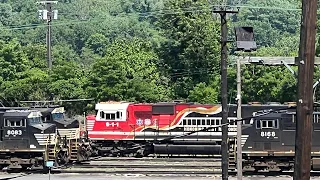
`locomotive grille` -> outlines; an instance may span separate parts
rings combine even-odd
[[[271,150],[271,143],[264,143],[264,149],[267,150]]]
[[[167,115],[173,115],[174,113],[174,106],[172,105],[156,105],[152,106],[152,114]]]
[[[254,144],[254,149],[259,149],[260,147],[260,143],[256,142]]]

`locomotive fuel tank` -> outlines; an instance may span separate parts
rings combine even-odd
[[[178,145],[172,144],[154,144],[154,153],[157,154],[178,154],[197,155],[220,155],[221,153],[221,146],[219,145],[197,145],[193,144],[193,145],[182,144]]]
[[[173,141],[172,144],[177,145],[216,145],[218,144],[217,141]]]
[[[178,154],[199,155],[219,155],[221,152],[221,145],[220,145],[215,141],[200,141],[180,140],[176,140],[174,141],[170,141],[165,144],[164,143],[160,144],[154,144],[153,146],[153,150],[155,154]]]

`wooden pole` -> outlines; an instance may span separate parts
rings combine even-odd
[[[51,2],[47,2],[46,4],[47,12],[47,30],[46,37],[47,53],[47,59],[48,67],[51,71],[52,67],[52,58],[51,41],[51,22],[53,18],[52,15],[52,6]]]
[[[242,148],[241,144],[242,128],[242,121],[237,121],[237,178],[238,180],[242,180]],[[237,120],[240,120],[241,118],[241,103],[242,105],[241,98],[241,69],[240,58],[237,58]]]
[[[221,18],[221,87],[222,107],[222,124],[227,124],[228,122],[227,94],[227,52],[228,54],[227,45],[227,41],[228,43],[227,36],[228,31],[227,26],[227,20],[226,11],[222,11],[220,14]],[[224,125],[223,127],[222,125],[222,142],[221,146],[222,150],[222,180],[228,180],[229,154],[227,141],[228,137],[228,126]]]
[[[317,10],[317,0],[302,0],[302,17],[300,37],[300,42],[298,76],[298,92],[297,111],[296,134],[295,153],[294,176],[293,180],[310,180],[311,160],[311,155],[313,124],[313,84],[314,70],[315,50],[316,32]]]

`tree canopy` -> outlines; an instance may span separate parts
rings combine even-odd
[[[46,57],[46,22],[39,19],[37,10],[45,8],[35,4],[33,0],[20,1],[16,0],[5,0],[0,4],[0,102],[6,106],[13,106],[20,105],[19,101],[28,100],[47,100],[53,92],[56,99],[68,99],[93,98],[94,102],[80,102],[63,104],[75,113],[81,113],[90,109],[95,102],[108,100],[139,102],[153,102],[181,100],[203,103],[219,103],[221,98],[220,91],[220,19],[218,15],[211,12],[211,7],[221,2],[217,0],[109,0],[59,0],[53,8],[59,10],[58,19],[52,21],[52,39],[53,69],[48,71]],[[234,39],[233,26],[253,26],[259,49],[250,56],[297,56],[298,52],[300,21],[300,2],[296,0],[271,0],[267,1],[251,0],[243,0],[238,14],[228,16],[229,22],[229,39]],[[296,80],[285,67],[242,65],[242,83],[243,103],[254,101],[266,102],[271,101],[283,102],[296,100]],[[233,45],[229,44],[228,91],[230,103],[234,103],[236,95],[236,74],[234,61],[231,57],[241,58],[238,52],[233,52]],[[316,67],[315,76],[320,78],[320,71]],[[230,1],[230,6],[236,6],[235,1]],[[319,55],[319,43],[317,43],[317,55]]]

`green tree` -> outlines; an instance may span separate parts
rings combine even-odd
[[[219,65],[219,50],[220,46],[219,41],[219,26],[218,22],[214,21],[210,10],[209,10],[207,1],[193,1],[189,0],[185,1],[179,1],[169,0],[164,2],[165,8],[175,13],[169,13],[159,17],[156,25],[161,28],[162,35],[166,38],[159,51],[160,56],[162,60],[160,66],[168,77],[170,78],[174,88],[175,98],[183,99],[187,98],[190,91],[197,84],[201,82],[207,83],[210,78],[210,74],[218,69]],[[196,8],[203,9],[200,11],[186,11],[186,9]]]
[[[296,93],[295,88],[296,90],[296,80],[288,70],[283,66],[261,66],[250,65],[248,66],[243,66],[242,80],[243,96],[243,101],[246,102],[258,101],[265,102],[275,101],[276,102],[295,101]]]
[[[50,77],[48,79],[50,80],[50,84],[48,84],[47,95],[53,93],[55,98],[59,100],[82,99],[91,98],[88,94],[85,89],[87,83],[89,71],[85,69],[75,61],[65,61],[64,59],[60,59],[55,62],[51,72],[49,73]],[[70,103],[66,102],[62,104],[71,111],[70,114],[76,113],[80,114],[88,107],[87,101],[76,101]]]
[[[14,80],[18,78],[19,78],[20,74],[19,73],[24,71],[28,69],[30,64],[29,63],[27,56],[23,51],[21,46],[17,40],[13,40],[8,42],[2,41],[0,41],[0,66],[1,72],[0,70],[0,75],[5,81],[8,80]]]
[[[155,64],[157,57],[150,45],[150,43],[140,39],[134,38],[133,39],[121,40],[116,40],[111,46],[107,47],[106,55],[103,59],[99,60],[93,65],[88,82],[88,93],[100,100],[119,100],[142,101],[150,102],[151,101],[158,101],[164,99],[168,91],[167,87],[164,86]]]
[[[87,41],[86,43],[86,47],[87,47],[95,53],[100,55],[103,56],[104,54],[105,49],[107,44],[108,44],[108,41],[106,37],[102,34],[97,33],[92,35],[91,35]]]
[[[300,19],[300,15],[299,11],[291,10],[289,9],[298,9],[299,5],[297,1],[287,0],[271,0],[267,1],[251,0],[247,0],[245,5],[251,7],[256,7],[258,3],[260,8],[242,8],[240,12],[235,16],[234,15],[235,26],[253,26],[254,28],[257,43],[261,46],[273,46],[275,42],[279,39],[284,36],[291,36],[299,33],[300,25],[299,27]]]
[[[47,73],[37,68],[32,68],[20,73],[17,74],[21,75],[19,79],[9,80],[4,82],[1,86],[2,91],[3,95],[2,96],[7,104],[8,105],[15,106],[19,105],[19,101],[26,100],[45,100],[46,98],[47,93],[48,75]]]
[[[192,102],[205,103],[210,104],[214,103],[218,103],[218,99],[219,95],[220,92],[214,86],[206,85],[206,83],[200,83],[196,85],[193,90],[191,90],[189,95],[188,100]]]

